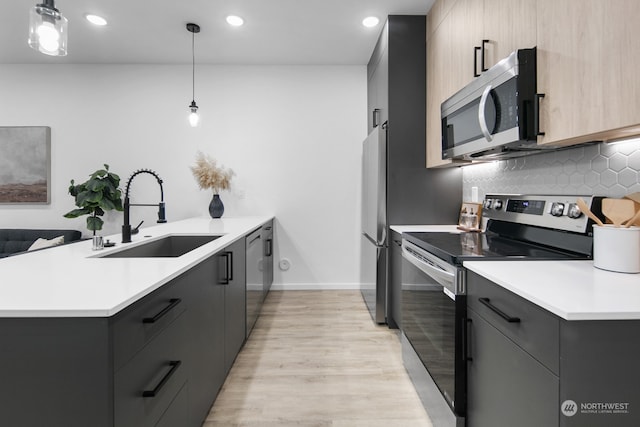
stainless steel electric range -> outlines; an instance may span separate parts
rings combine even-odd
[[[465,358],[466,320],[466,294],[464,260],[579,260],[590,259],[592,255],[592,222],[579,209],[576,203],[578,197],[582,197],[596,215],[600,214],[601,198],[588,196],[531,195],[487,195],[483,204],[486,227],[484,232],[441,233],[407,232],[402,235],[403,264],[402,279],[402,347],[405,366],[435,426],[464,426],[466,410],[466,362]]]

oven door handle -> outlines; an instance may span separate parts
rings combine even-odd
[[[443,286],[446,291],[450,293],[445,292],[449,297],[455,300],[455,291],[456,293],[455,285],[456,275],[446,271],[435,265],[417,258],[403,246],[402,250],[404,258],[433,279]]]

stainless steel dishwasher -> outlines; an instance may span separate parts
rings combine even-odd
[[[248,337],[258,317],[264,299],[263,284],[263,273],[261,269],[263,252],[263,246],[261,236],[262,228],[259,228],[246,237],[246,336]]]

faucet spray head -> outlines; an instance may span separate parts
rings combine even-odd
[[[158,217],[157,223],[165,223],[167,222],[166,218],[165,207],[165,202],[161,201],[159,204]]]

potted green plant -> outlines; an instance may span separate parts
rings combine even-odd
[[[74,180],[72,179],[68,190],[69,194],[75,198],[75,203],[78,208],[66,213],[63,217],[70,218],[75,218],[85,215],[89,215],[86,220],[87,228],[93,231],[94,237],[97,230],[101,230],[104,223],[101,217],[109,210],[123,211],[122,194],[121,190],[119,189],[120,177],[109,171],[109,166],[104,163],[104,169],[100,169],[94,172],[87,181],[76,185]]]

